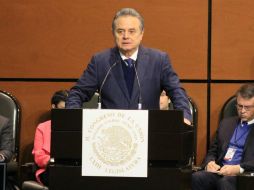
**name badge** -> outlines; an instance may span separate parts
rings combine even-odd
[[[224,158],[224,160],[229,161],[231,161],[234,156],[235,153],[237,149],[233,147],[229,147],[226,154]]]

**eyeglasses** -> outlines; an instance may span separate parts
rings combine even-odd
[[[245,105],[236,104],[236,108],[239,110],[245,109],[247,111],[252,110],[250,109],[254,108],[254,105],[244,106]]]

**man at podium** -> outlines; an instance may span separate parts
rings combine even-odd
[[[159,50],[148,48],[141,45],[144,32],[144,19],[137,11],[131,8],[124,8],[117,12],[112,22],[112,31],[116,46],[115,47],[96,54],[92,58],[86,69],[73,88],[72,86],[65,108],[81,108],[83,102],[88,102],[97,90],[99,93],[99,98],[98,103],[99,107],[110,109],[159,109],[160,94],[164,89],[170,98],[175,108],[184,111],[184,122],[191,125],[191,114],[189,109],[187,96],[184,90],[181,86],[177,75],[173,69],[167,54]]]

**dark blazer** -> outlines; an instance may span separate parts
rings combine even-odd
[[[93,56],[87,68],[76,84],[71,90],[66,104],[66,108],[81,108],[83,102],[88,102],[96,90],[101,90],[102,108],[117,109],[137,109],[140,95],[142,98],[142,109],[159,109],[159,102],[160,94],[163,89],[167,91],[173,104],[176,109],[183,110],[185,118],[191,120],[191,115],[188,103],[187,95],[180,85],[179,78],[173,69],[167,54],[161,51],[140,46],[139,48],[137,60],[135,64],[140,84],[140,89],[138,85],[137,78],[135,76],[132,95],[130,98],[124,77],[122,66],[122,61],[118,49],[114,48],[101,52]],[[104,85],[102,87],[103,80],[106,78]],[[106,76],[109,69],[110,71],[107,77]]]
[[[8,119],[0,115],[0,154],[4,155],[5,159],[5,163],[6,162],[10,161],[13,155],[12,149],[13,145],[13,130],[11,125]]]
[[[222,120],[218,129],[216,133],[216,136],[209,150],[207,155],[203,166],[205,166],[211,161],[216,161],[217,164],[222,166],[222,162],[227,150],[228,145],[232,136],[237,125],[240,121],[239,117],[230,117]],[[244,171],[254,171],[254,124],[253,124],[248,127],[251,127],[250,131],[247,137],[244,148],[242,160],[240,166],[246,170]]]

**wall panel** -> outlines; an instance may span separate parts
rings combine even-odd
[[[254,1],[250,0],[245,1],[237,0],[232,1],[230,0],[213,0],[213,7],[212,42],[212,79],[240,80],[254,80],[254,55],[253,51],[254,47],[254,21],[253,23],[254,15],[253,9],[254,7]]]
[[[206,141],[207,133],[207,123],[206,125],[207,116],[206,112],[207,108],[207,85],[205,84],[198,84],[185,83],[183,86],[190,97],[193,99],[197,106],[198,110],[198,124],[197,133],[198,137],[197,142],[197,164],[201,164],[201,163],[205,156],[206,152],[206,148],[207,140]]]
[[[133,7],[140,11],[145,18],[145,28],[144,45],[155,47],[170,53],[174,66],[181,78],[192,79],[202,79],[206,78],[207,37],[207,1],[201,0],[195,0],[191,1],[185,0],[178,1],[156,0],[145,1],[145,0],[136,1],[126,0],[125,1],[113,0],[102,1],[74,0],[70,1],[66,0],[57,1],[45,0],[28,0],[24,1],[1,1],[0,12],[1,25],[0,36],[1,41],[0,46],[0,63],[1,67],[0,74],[1,78],[75,78],[79,77],[93,54],[98,51],[113,46],[113,41],[111,30],[111,20],[116,11],[123,7]]]

